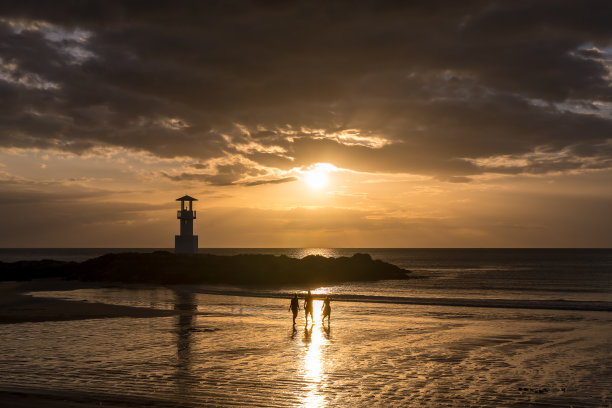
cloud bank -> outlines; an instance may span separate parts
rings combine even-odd
[[[215,171],[169,175],[177,181],[189,179],[215,185],[278,183],[294,180],[281,172],[323,161],[354,171],[421,174],[453,182],[467,182],[482,174],[542,174],[612,168],[612,23],[612,5],[607,1],[514,1],[348,2],[165,1],[144,3],[107,1],[71,2],[2,1],[0,15],[0,146],[6,148],[41,148],[82,154],[107,145],[147,152],[162,158],[188,157]]]

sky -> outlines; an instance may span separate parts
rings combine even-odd
[[[176,198],[186,194],[197,198],[195,229],[202,247],[612,247],[612,3],[608,1],[262,1],[4,1],[0,2],[0,247],[172,247],[178,230]]]

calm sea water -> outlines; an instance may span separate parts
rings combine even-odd
[[[337,256],[363,252],[411,270],[416,279],[348,284],[311,288],[317,293],[331,293],[345,301],[333,301],[331,325],[322,325],[317,314],[314,325],[292,325],[287,300],[279,297],[303,288],[242,288],[199,286],[143,288],[116,287],[47,292],[32,294],[73,300],[177,310],[178,316],[145,319],[123,318],[0,325],[0,390],[47,394],[69,401],[78,400],[104,405],[115,402],[131,406],[269,406],[288,407],[361,406],[532,407],[611,407],[612,399],[612,312],[587,310],[592,303],[609,304],[612,290],[612,250],[530,250],[266,249],[209,250],[214,253],[282,253],[298,257],[313,254]],[[110,251],[59,250],[56,255],[87,257]],[[555,310],[559,302],[576,302],[577,310]],[[425,299],[434,304],[406,304],[402,300]],[[315,305],[315,313],[320,313],[320,303]],[[229,295],[241,291],[248,296]]]

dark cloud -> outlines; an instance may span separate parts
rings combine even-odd
[[[249,181],[236,181],[243,174],[239,173],[223,173],[211,175],[210,174],[194,173],[183,173],[176,175],[174,175],[163,173],[164,176],[173,181],[187,181],[204,182],[218,186],[240,185],[249,186],[256,186],[266,184],[281,184],[283,183],[297,181],[297,177],[287,177],[275,179],[264,179]]]
[[[441,181],[446,181],[452,183],[468,183],[472,181],[473,181],[472,178],[461,176],[451,176],[449,177],[439,177],[437,178]]]
[[[297,177],[268,178],[266,171],[253,168],[241,163],[234,163],[214,166],[215,173],[191,173],[185,172],[178,174],[169,174],[164,172],[163,175],[167,178],[174,181],[185,181],[204,182],[218,186],[240,185],[249,186],[254,186],[266,184],[279,184],[288,182],[297,181]],[[207,169],[212,170],[207,166],[197,163],[191,166],[197,169]],[[250,179],[241,181],[241,179],[247,175]],[[259,178],[262,176],[266,178]]]
[[[452,181],[487,172],[537,173],[567,169],[608,168],[612,154],[599,150],[612,136],[612,118],[592,103],[612,103],[609,74],[612,40],[612,7],[608,1],[443,1],[402,3],[356,2],[272,2],[232,1],[138,2],[96,1],[77,3],[70,1],[41,2],[20,0],[0,3],[0,55],[2,62],[0,81],[0,146],[49,148],[81,153],[103,144],[147,151],[162,157],[189,156],[202,161],[240,154],[258,165],[286,169],[322,161],[357,170],[427,174]],[[192,173],[172,177],[226,185],[248,177],[261,176],[254,164],[218,168],[215,175]],[[535,157],[514,168],[478,164],[475,159],[508,155],[519,156],[543,150],[577,156],[553,163]],[[330,134],[356,129],[361,137],[386,139],[383,147],[330,138]],[[244,149],[253,142],[259,147]]]
[[[245,185],[248,186],[254,186],[266,184],[280,184],[289,182],[293,182],[299,180],[297,179],[299,178],[291,176],[293,177],[286,177],[278,179],[264,180],[260,180],[242,183]]]

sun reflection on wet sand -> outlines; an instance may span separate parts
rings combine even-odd
[[[325,406],[325,398],[320,389],[324,386],[327,378],[323,369],[324,357],[322,354],[323,348],[329,340],[323,333],[321,322],[321,313],[322,301],[316,300],[313,303],[314,324],[309,324],[304,327],[304,342],[305,346],[304,363],[304,378],[307,385],[307,393],[303,401],[303,406],[308,407],[320,407]]]

